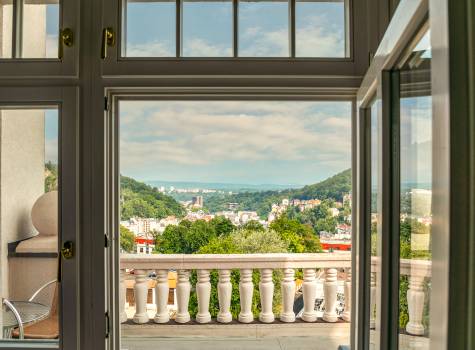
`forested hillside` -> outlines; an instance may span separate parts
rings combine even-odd
[[[184,216],[185,212],[184,208],[176,200],[169,196],[161,193],[155,188],[148,185],[125,176],[120,176],[121,188],[121,219],[126,220],[132,217],[151,218],[164,218],[171,215],[179,217]]]
[[[296,199],[331,199],[337,201],[342,201],[344,195],[351,191],[351,169],[348,169],[316,184],[308,185],[299,189],[291,189],[280,191],[271,191],[245,192],[231,195],[225,194],[218,194],[206,199],[204,206],[211,212],[226,210],[228,203],[238,203],[239,210],[251,210],[256,211],[261,216],[266,216],[270,211],[273,203],[279,203],[283,198]]]

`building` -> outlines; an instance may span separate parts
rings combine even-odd
[[[202,208],[203,206],[203,196],[193,196],[192,199],[192,203],[191,203],[193,207],[198,208]]]
[[[135,240],[136,250],[137,254],[152,254],[153,251],[155,247],[155,240],[152,234],[140,234],[136,236]]]

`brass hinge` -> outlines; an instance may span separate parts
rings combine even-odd
[[[107,234],[103,235],[105,236],[105,246],[106,248],[110,247],[110,240],[108,235]]]

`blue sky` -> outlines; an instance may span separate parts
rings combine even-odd
[[[187,181],[259,184],[308,184],[317,182],[351,166],[351,102],[302,102],[256,101],[124,101],[120,103],[120,170],[122,174],[142,180]]]
[[[50,161],[56,164],[58,163],[58,150],[59,120],[58,109],[50,109],[45,111],[45,160],[46,162]]]
[[[46,49],[46,57],[58,57],[58,43],[59,37],[58,39],[59,29],[59,4],[51,4],[46,6],[47,15],[46,32],[47,36]]]
[[[289,56],[289,26],[288,3],[283,1],[261,2],[240,2],[239,7],[239,20],[238,25],[240,56],[256,57],[269,56]],[[183,56],[228,57],[232,55],[232,1],[211,1],[205,2],[183,1]],[[302,2],[296,1],[296,42],[297,56],[322,57],[345,57],[345,47],[344,2]],[[166,57],[175,55],[175,2],[138,2],[134,1],[127,4],[126,55],[140,57]]]

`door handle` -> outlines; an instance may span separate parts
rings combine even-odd
[[[61,255],[65,260],[72,259],[74,256],[74,243],[71,241],[68,241],[64,242],[62,247],[61,250]]]
[[[108,27],[103,29],[102,36],[101,57],[104,60],[107,56],[107,48],[115,45],[115,35],[114,31],[112,27]]]
[[[64,46],[68,47],[72,47],[74,43],[74,36],[73,31],[69,28],[65,28],[61,30],[60,31],[59,36],[58,57],[61,61],[63,59],[64,55]]]

